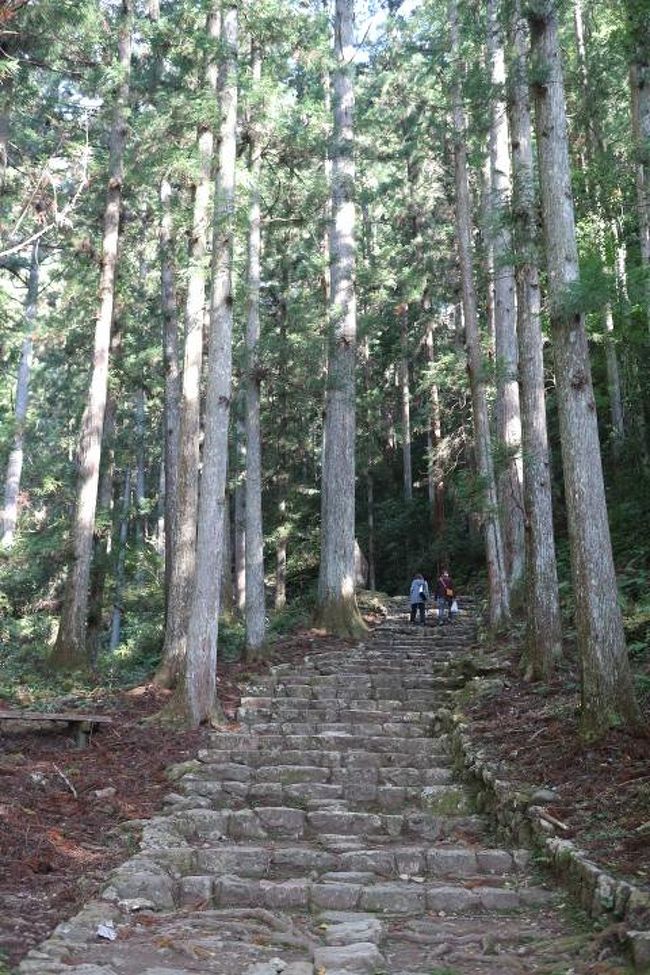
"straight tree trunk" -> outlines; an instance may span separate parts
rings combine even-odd
[[[235,485],[234,532],[234,561],[235,605],[240,616],[244,618],[246,603],[246,489],[245,483],[246,467],[245,421],[240,414],[241,408],[241,399],[239,395],[235,407],[235,454],[237,461],[237,477]]]
[[[247,364],[246,387],[246,538],[245,556],[246,576],[246,601],[245,614],[246,648],[248,654],[258,654],[265,643],[265,603],[262,512],[262,475],[260,405],[260,371],[259,352],[260,330],[261,212],[260,204],[261,146],[259,128],[260,118],[253,118],[249,127],[249,172],[251,191],[249,214],[246,348]],[[252,81],[254,93],[259,92],[262,74],[262,57],[257,45],[252,46]]]
[[[119,521],[118,542],[115,567],[115,585],[109,646],[110,653],[114,653],[120,642],[123,613],[123,607],[122,602],[124,589],[125,567],[131,493],[131,471],[128,467],[124,473],[124,480],[122,500]]]
[[[442,441],[442,423],[438,383],[431,381],[429,400],[429,421],[427,427],[428,465],[428,493],[431,509],[434,532],[441,532],[444,526],[444,511],[445,489],[444,474],[441,462],[436,455]],[[427,327],[425,339],[426,358],[429,366],[433,367],[435,360],[434,326],[431,320]]]
[[[492,87],[491,110],[491,136],[490,141],[492,218],[491,237],[493,255],[496,376],[496,437],[503,450],[503,460],[497,483],[508,584],[511,597],[523,583],[525,566],[523,483],[523,463],[521,451],[521,422],[519,392],[515,273],[512,261],[513,246],[510,225],[510,206],[512,194],[510,139],[505,96],[506,73],[503,37],[499,19],[499,0],[487,0],[487,43]]]
[[[161,298],[163,321],[164,413],[164,542],[165,564],[165,607],[168,605],[171,579],[173,529],[176,517],[178,484],[181,392],[181,376],[179,358],[178,323],[178,312],[175,279],[174,256],[174,234],[171,204],[173,192],[169,179],[162,177],[159,194],[161,207],[159,240],[161,273]]]
[[[136,536],[138,545],[142,547],[146,540],[147,528],[145,508],[146,502],[146,474],[145,470],[146,464],[145,456],[146,450],[146,397],[145,390],[141,387],[136,390],[135,399],[136,454],[135,502],[136,516]]]
[[[8,549],[13,546],[18,514],[18,501],[23,465],[25,428],[29,396],[29,389],[33,349],[33,341],[37,312],[39,278],[38,241],[33,245],[25,306],[26,333],[23,340],[17,376],[15,402],[13,444],[8,460],[4,493],[4,504],[2,516],[2,534],[0,542],[1,546]]]
[[[628,25],[631,54],[629,77],[631,101],[632,132],[636,173],[637,205],[641,258],[642,266],[646,274],[646,302],[647,326],[650,331],[650,39],[648,35],[648,13],[642,0],[627,0]]]
[[[540,79],[533,85],[535,108],[542,209],[547,261],[550,317],[554,347],[558,407],[576,615],[577,638],[582,670],[582,729],[587,738],[599,737],[615,723],[634,723],[639,719],[625,643],[608,522],[595,406],[584,316],[576,307],[576,296],[580,281],[571,185],[563,75],[554,0],[538,0],[529,17],[531,32],[531,55]]]
[[[94,548],[91,571],[87,631],[88,656],[91,666],[95,666],[101,645],[103,630],[103,613],[105,588],[111,544],[113,495],[114,487],[114,450],[116,407],[115,397],[109,389],[104,419],[102,461],[98,491],[98,515],[94,539]],[[119,347],[120,336],[118,331],[114,335],[111,345],[111,356],[114,360],[116,339]]]
[[[399,370],[400,391],[401,397],[402,427],[403,477],[403,488],[405,501],[410,501],[413,497],[413,487],[411,441],[409,368],[408,337],[408,304],[404,303],[399,307],[400,325],[400,344],[401,354]]]
[[[185,701],[191,724],[198,725],[219,713],[216,691],[218,620],[225,523],[224,515],[227,465],[232,363],[232,270],[234,243],[237,103],[238,7],[229,2],[222,11],[221,47],[223,52],[223,78],[218,171],[216,179],[212,269],[212,292],[201,491],[200,495],[195,577],[188,632]]]
[[[585,135],[585,184],[588,194],[595,198],[597,229],[602,266],[607,267],[606,223],[602,215],[606,208],[603,204],[601,185],[596,181],[591,182],[592,167],[604,154],[604,146],[597,117],[591,109],[592,101],[592,91],[587,54],[586,33],[582,0],[573,0],[573,7],[577,54],[581,82]],[[613,450],[614,458],[618,460],[625,435],[623,403],[617,350],[614,338],[614,318],[611,300],[608,298],[604,303],[602,320]]]
[[[468,369],[471,389],[477,470],[483,484],[484,500],[482,515],[487,561],[489,596],[489,618],[491,626],[497,626],[509,618],[509,599],[505,561],[499,520],[496,483],[492,456],[483,360],[477,315],[471,234],[471,208],[467,169],[467,153],[465,139],[465,122],[462,101],[459,69],[460,43],[458,28],[458,12],[456,0],[450,0],[448,8],[455,73],[451,87],[453,122],[455,185],[456,191],[456,235],[461,277]]]
[[[230,511],[230,495],[227,491],[225,498],[224,515],[224,545],[222,562],[220,604],[219,611],[222,616],[233,619],[234,595],[232,571],[232,557]]]
[[[330,239],[331,259],[330,340],[323,442],[321,518],[321,557],[318,590],[317,618],[331,632],[354,636],[365,629],[357,607],[355,595],[355,448],[356,432],[355,389],[356,325],[355,274],[354,139],[353,119],[354,107],[353,65],[354,61],[353,0],[336,0],[334,29],[333,112],[333,135],[331,187],[332,219]]]
[[[521,14],[521,0],[516,0],[510,26],[510,110],[513,170],[513,218],[516,261],[517,308],[523,456],[524,502],[526,517],[526,569],[525,584],[527,673],[534,680],[547,680],[562,652],[561,620],[553,526],[551,473],[545,405],[543,346],[536,224],[537,216],[534,184],[532,130],[526,59],[527,25]]]
[[[207,244],[212,215],[211,190],[214,139],[211,121],[207,120],[199,125],[197,132],[198,173],[195,184],[185,315],[185,340],[181,392],[177,487],[171,543],[171,557],[164,645],[161,665],[156,675],[156,682],[162,686],[174,687],[185,666],[187,631],[195,568],[199,481],[201,382],[203,358],[203,337],[208,266]],[[220,23],[219,0],[213,0],[206,28],[211,50],[206,62],[203,89],[206,96],[214,95],[217,89],[217,49]]]
[[[82,421],[78,455],[79,471],[76,504],[72,528],[72,563],[68,571],[59,630],[51,659],[53,666],[70,668],[87,666],[86,633],[89,583],[93,548],[93,536],[101,456],[103,423],[107,394],[110,338],[113,315],[119,239],[119,224],[123,186],[123,160],[127,127],[125,116],[129,95],[132,19],[132,0],[121,0],[121,20],[118,45],[120,78],[116,94],[115,114],[111,133],[108,189],[105,207],[98,311],[95,330],[92,372],[86,405]]]

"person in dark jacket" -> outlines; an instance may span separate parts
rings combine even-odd
[[[416,617],[419,612],[419,624],[425,626],[425,613],[426,601],[429,597],[429,589],[426,581],[421,573],[416,573],[411,583],[409,596],[410,604],[410,623],[416,623]]]
[[[452,605],[455,595],[454,585],[447,568],[444,567],[436,583],[435,595],[438,614],[438,625],[443,625],[446,617],[448,622],[453,622]]]

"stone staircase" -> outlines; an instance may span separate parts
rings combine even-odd
[[[242,700],[236,729],[215,732],[197,760],[176,769],[176,791],[168,797],[163,815],[143,824],[141,851],[115,872],[101,900],[94,901],[22,962],[19,972],[35,975],[271,975],[466,975],[510,972],[555,975],[590,971],[580,957],[587,935],[576,931],[557,908],[559,896],[538,881],[527,851],[498,849],[491,844],[487,820],[473,813],[471,798],[453,779],[445,738],[433,734],[434,715],[458,681],[449,667],[455,656],[470,649],[475,634],[471,611],[445,627],[408,625],[403,605],[359,647],[341,652],[315,652],[297,669],[284,664],[256,683]]]

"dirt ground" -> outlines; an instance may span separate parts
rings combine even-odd
[[[94,696],[93,713],[110,715],[114,721],[94,733],[87,748],[77,749],[74,737],[64,726],[48,725],[15,734],[7,722],[0,733],[0,975],[12,969],[33,946],[44,940],[60,921],[70,916],[101,888],[110,870],[130,855],[128,834],[115,828],[124,822],[154,816],[171,787],[164,770],[170,765],[194,756],[206,731],[178,733],[142,721],[165,705],[167,694],[150,685],[113,695],[98,689]],[[300,660],[316,647],[346,649],[346,641],[327,639],[316,631],[308,631],[274,646],[272,660],[256,664],[234,664],[220,669],[218,694],[227,717],[232,720],[239,701],[239,686],[248,675],[263,672],[272,662]],[[72,710],[75,703],[67,700],[63,709]]]
[[[572,841],[615,875],[627,878],[638,886],[650,889],[650,728],[633,733],[614,728],[599,744],[589,744],[580,739],[578,723],[579,695],[577,674],[569,661],[549,686],[542,687],[530,684],[517,677],[517,656],[511,653],[503,655],[511,664],[511,674],[501,692],[466,708],[472,739],[502,771],[502,777],[525,787],[544,788],[556,793],[556,799],[540,803],[561,825],[557,827],[558,834]]]

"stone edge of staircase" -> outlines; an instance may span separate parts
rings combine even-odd
[[[593,861],[572,842],[557,835],[556,825],[548,819],[543,807],[534,804],[529,796],[514,783],[500,778],[497,768],[488,761],[469,733],[469,726],[460,712],[443,708],[438,710],[436,721],[449,736],[454,764],[464,780],[477,790],[477,808],[491,818],[500,839],[539,850],[546,856],[553,872],[563,886],[578,899],[581,906],[594,918],[605,915],[628,926],[625,935],[636,969],[650,972],[650,893],[627,881],[617,879]]]

